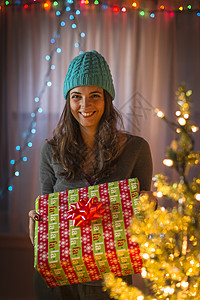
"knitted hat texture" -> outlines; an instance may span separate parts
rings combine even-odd
[[[67,93],[73,88],[80,86],[97,86],[102,88],[108,92],[113,100],[115,96],[115,92],[111,73],[108,65],[103,56],[98,53],[98,52],[94,50],[92,51],[83,53],[73,59],[70,64],[64,81],[63,94],[66,100]]]

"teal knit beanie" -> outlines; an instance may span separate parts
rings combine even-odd
[[[83,53],[73,59],[70,64],[65,78],[63,90],[63,95],[66,100],[67,93],[73,88],[80,86],[97,86],[102,88],[108,92],[113,100],[115,96],[115,92],[111,73],[108,65],[103,56],[98,53],[98,52],[93,50],[93,51]]]

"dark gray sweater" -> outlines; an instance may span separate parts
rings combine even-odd
[[[152,170],[152,160],[149,145],[143,138],[137,136],[127,135],[127,141],[123,151],[117,160],[117,166],[115,172],[108,177],[98,182],[94,182],[97,184],[108,182],[117,181],[125,179],[137,177],[140,183],[140,190],[151,190]],[[62,165],[55,162],[52,157],[53,146],[45,142],[41,152],[40,165],[40,177],[42,188],[42,195],[47,194],[55,192],[59,192],[67,190],[72,189],[89,186],[90,184],[86,178],[85,178],[84,174],[80,172],[73,180],[66,180],[58,174],[60,171],[64,171]]]

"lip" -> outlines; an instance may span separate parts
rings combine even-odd
[[[84,118],[88,118],[92,116],[93,116],[96,111],[91,111],[93,112],[79,112]]]

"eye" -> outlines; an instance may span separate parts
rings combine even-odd
[[[98,94],[94,94],[90,97],[95,98],[99,98],[102,97]]]
[[[80,97],[80,95],[76,94],[78,95],[74,94],[71,96],[71,99],[79,99]]]

